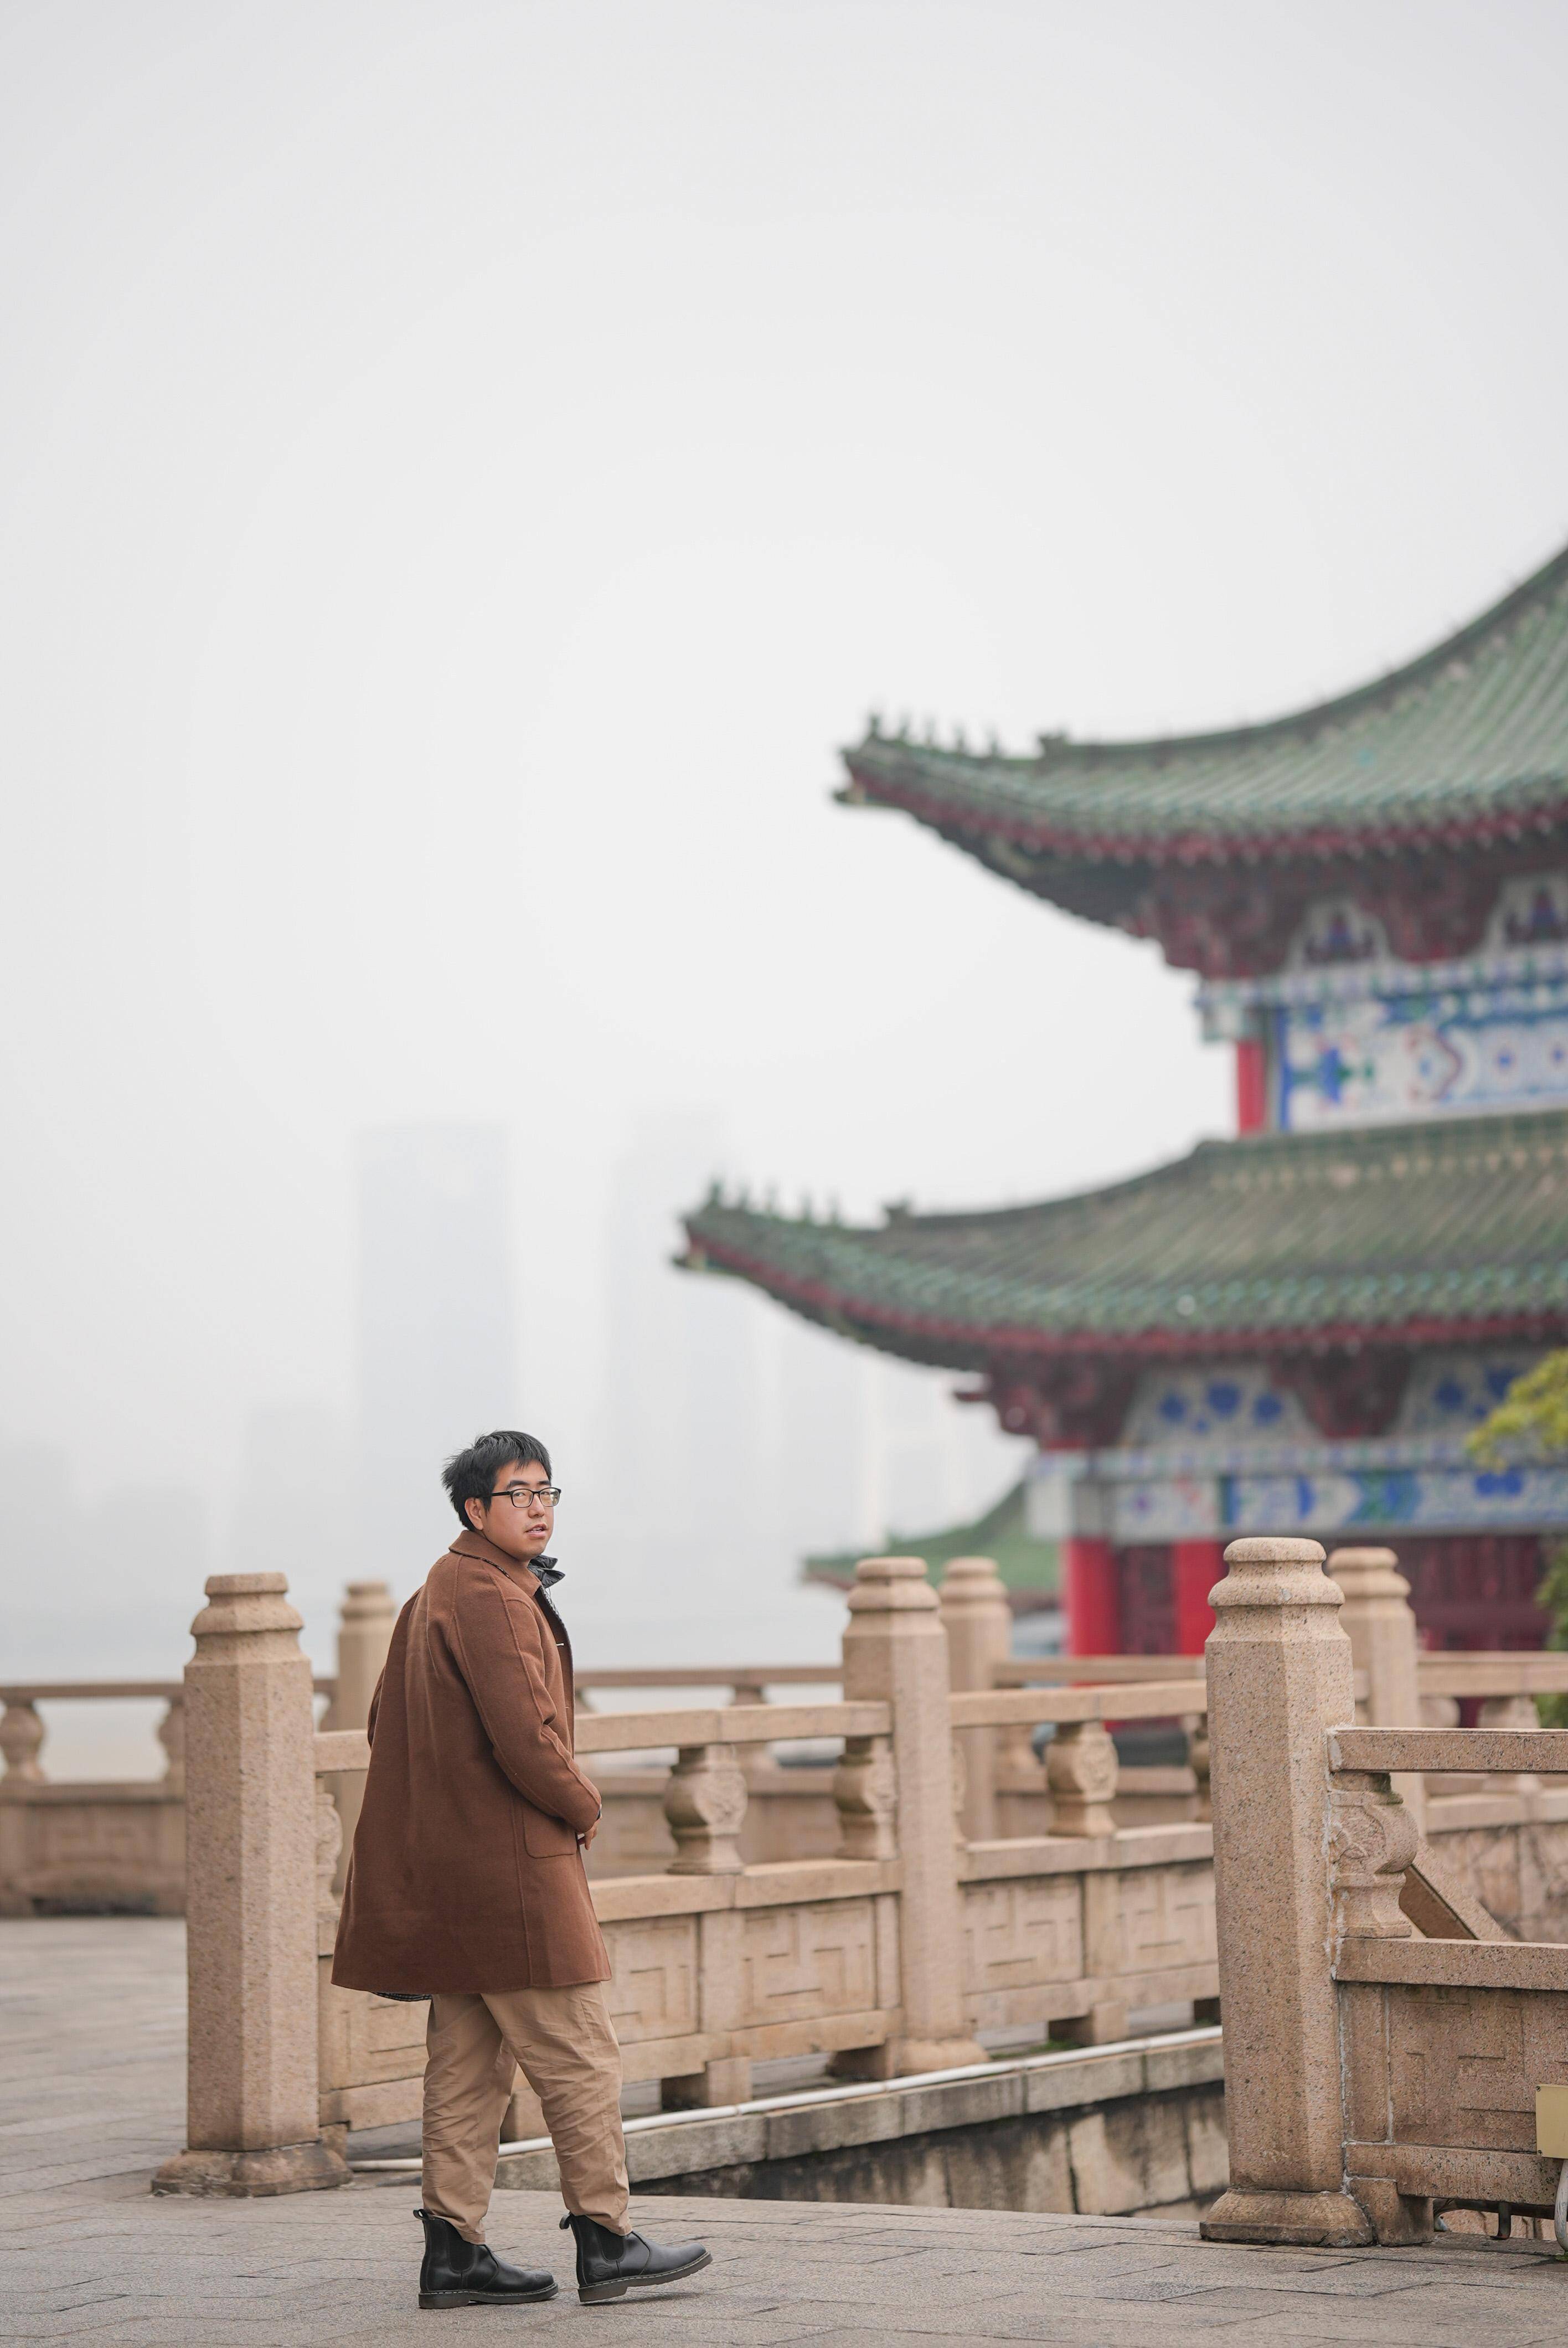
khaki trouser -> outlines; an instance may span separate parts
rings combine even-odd
[[[449,2220],[466,2240],[479,2244],[494,2182],[500,2128],[518,2066],[540,2101],[556,2152],[566,2208],[622,2234],[628,2230],[628,2183],[620,2106],[621,2063],[602,1982],[562,1987],[479,1993],[439,1993],[431,1998],[424,2092],[423,2195],[425,2209]]]

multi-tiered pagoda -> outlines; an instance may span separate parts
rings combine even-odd
[[[795,1220],[714,1196],[688,1220],[691,1263],[745,1278],[804,1316],[903,1358],[977,1374],[1003,1426],[1039,1442],[1029,1491],[1033,1529],[1060,1538],[1072,1651],[1195,1651],[1227,1539],[1259,1531],[1395,1540],[1428,1638],[1438,1644],[1535,1644],[1542,1539],[1568,1528],[1568,1472],[1549,1467],[1478,1468],[1464,1439],[1525,1365],[1568,1335],[1568,551],[1480,619],[1409,665],[1340,698],[1270,723],[1173,739],[1081,743],[1050,735],[1026,757],[942,748],[872,730],[846,757],[845,802],[899,808],[1008,880],[1077,914],[1158,942],[1171,964],[1195,972],[1204,1031],[1235,1048],[1238,1134],[1129,1181],[1022,1209],[941,1215],[891,1210],[882,1229]]]

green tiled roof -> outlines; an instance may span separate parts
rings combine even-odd
[[[1059,1544],[1030,1533],[1026,1520],[1025,1483],[1020,1479],[975,1522],[933,1533],[917,1534],[888,1532],[881,1553],[921,1558],[932,1577],[956,1557],[985,1556],[992,1560],[1006,1588],[1045,1597],[1059,1588]],[[870,1552],[864,1546],[853,1550],[810,1555],[804,1561],[804,1578],[846,1586],[853,1583],[858,1560]]]
[[[1268,723],[1158,740],[1088,742],[1046,736],[1031,757],[945,749],[873,731],[845,756],[851,780],[845,797],[899,806],[1006,872],[1008,851],[1114,861],[1312,850],[1360,839],[1423,840],[1532,828],[1568,802],[1568,549],[1481,618],[1409,665],[1344,696]]]
[[[910,1359],[975,1370],[1073,1350],[1105,1354],[1216,1349],[1250,1339],[1300,1344],[1366,1334],[1423,1339],[1529,1330],[1549,1337],[1568,1331],[1568,1112],[1431,1122],[1333,1135],[1281,1135],[1201,1144],[1185,1159],[1104,1189],[1030,1206],[976,1213],[892,1213],[883,1228],[851,1228],[781,1216],[713,1197],[687,1220],[692,1263],[743,1276],[806,1317]]]

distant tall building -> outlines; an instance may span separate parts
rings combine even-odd
[[[724,1161],[724,1131],[713,1114],[687,1107],[644,1115],[611,1179],[607,1239],[607,1420],[600,1473],[612,1502],[607,1511],[624,1606],[661,1587],[687,1609],[778,1600],[811,1550],[881,1546],[889,1527],[974,1514],[1018,1475],[1009,1441],[949,1402],[946,1381],[865,1352],[853,1355],[825,1333],[777,1323],[739,1282],[692,1282],[675,1266],[681,1203]]]
[[[717,1121],[703,1110],[678,1109],[642,1117],[611,1179],[605,1256],[608,1317],[604,1473],[616,1560],[630,1596],[640,1583],[651,1592],[657,1577],[674,1576],[688,1603],[700,1602],[701,1577],[729,1569],[729,1581],[755,1564],[767,1530],[756,1523],[760,1404],[755,1304],[741,1292],[704,1291],[681,1278],[671,1262],[679,1241],[678,1208],[692,1184],[712,1168],[721,1138]]]
[[[453,1520],[438,1482],[442,1459],[483,1429],[516,1423],[519,1404],[506,1134],[499,1127],[435,1121],[368,1129],[358,1144],[357,1397],[363,1504],[358,1564],[406,1591],[449,1538]]]
[[[228,1564],[238,1571],[282,1570],[288,1577],[292,1601],[306,1617],[306,1649],[321,1671],[330,1671],[335,1616],[344,1581],[358,1575],[362,1560],[354,1533],[360,1495],[350,1488],[359,1475],[344,1412],[320,1403],[297,1402],[258,1406],[244,1422],[228,1549]]]
[[[0,1582],[6,1589],[5,1652],[16,1676],[171,1675],[171,1663],[188,1652],[188,1624],[201,1602],[202,1581],[213,1564],[207,1505],[199,1491],[184,1487],[119,1481],[93,1499],[82,1496],[77,1484],[80,1456],[53,1445],[0,1440]],[[51,1746],[50,1769],[60,1765]]]

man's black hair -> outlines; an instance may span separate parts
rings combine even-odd
[[[543,1468],[547,1478],[554,1481],[549,1455],[544,1444],[529,1435],[517,1430],[497,1430],[477,1437],[471,1445],[448,1459],[443,1471],[443,1482],[464,1530],[473,1530],[464,1505],[470,1498],[479,1498],[487,1504],[494,1489],[497,1470],[507,1466],[536,1464]]]

